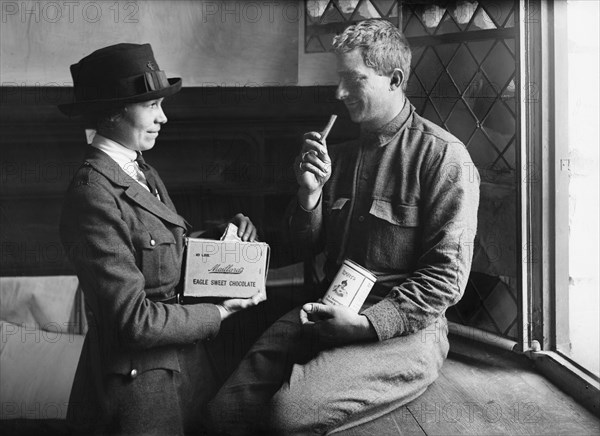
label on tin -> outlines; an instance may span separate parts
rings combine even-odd
[[[349,260],[345,260],[328,289],[323,298],[325,304],[346,306],[358,313],[368,295],[376,280],[375,276],[359,265]]]

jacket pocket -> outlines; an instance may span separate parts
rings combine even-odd
[[[335,200],[328,212],[327,225],[327,240],[326,249],[329,254],[329,257],[334,259],[338,257],[344,235],[345,226],[347,221],[351,203],[350,198],[342,197]]]
[[[165,369],[177,372],[181,372],[180,364],[178,356],[177,347],[172,346],[166,347],[158,347],[145,350],[141,350],[131,353],[125,352],[114,355],[108,363],[107,372],[109,373],[127,375],[134,378],[138,375],[150,370],[157,369]]]
[[[146,290],[167,285],[176,286],[180,273],[180,266],[177,262],[178,257],[177,252],[178,248],[173,234],[167,228],[156,228],[148,231],[141,241],[142,247],[142,270],[146,283]]]
[[[413,269],[417,259],[419,227],[419,206],[396,204],[386,200],[374,199],[369,212],[367,262],[371,268],[382,271],[405,271]]]
[[[374,216],[390,223],[405,227],[417,227],[419,224],[419,210],[417,206],[401,205],[394,205],[388,201],[375,199],[373,202],[369,213]]]

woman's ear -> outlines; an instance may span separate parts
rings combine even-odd
[[[404,75],[402,71],[398,68],[396,68],[392,73],[390,83],[390,91],[392,91],[398,88],[401,88],[404,80]]]

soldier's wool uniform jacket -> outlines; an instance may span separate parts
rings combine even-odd
[[[391,122],[375,133],[362,132],[359,139],[331,146],[332,176],[325,186],[321,200],[314,210],[306,212],[293,201],[289,210],[289,237],[297,248],[309,242],[317,253],[323,247],[326,253],[325,272],[325,285],[329,284],[345,258],[350,258],[376,274],[377,283],[362,311],[374,327],[380,340],[414,333],[426,327],[445,314],[447,308],[459,301],[465,289],[470,270],[477,224],[480,177],[465,146],[454,136],[417,114],[407,100],[402,110]]]

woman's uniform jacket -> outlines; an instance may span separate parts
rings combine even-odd
[[[60,225],[61,240],[83,288],[89,326],[73,385],[67,419],[74,427],[85,433],[91,429],[100,432],[145,432],[144,422],[154,427],[153,432],[181,433],[182,384],[194,378],[187,368],[202,367],[206,362],[193,362],[197,352],[195,342],[214,337],[220,328],[220,316],[217,307],[209,304],[177,305],[176,286],[180,281],[186,222],[178,215],[161,179],[153,168],[161,201],[130,177],[103,151],[90,147],[83,164],[77,171],[67,193]],[[164,384],[175,383],[175,387]]]

